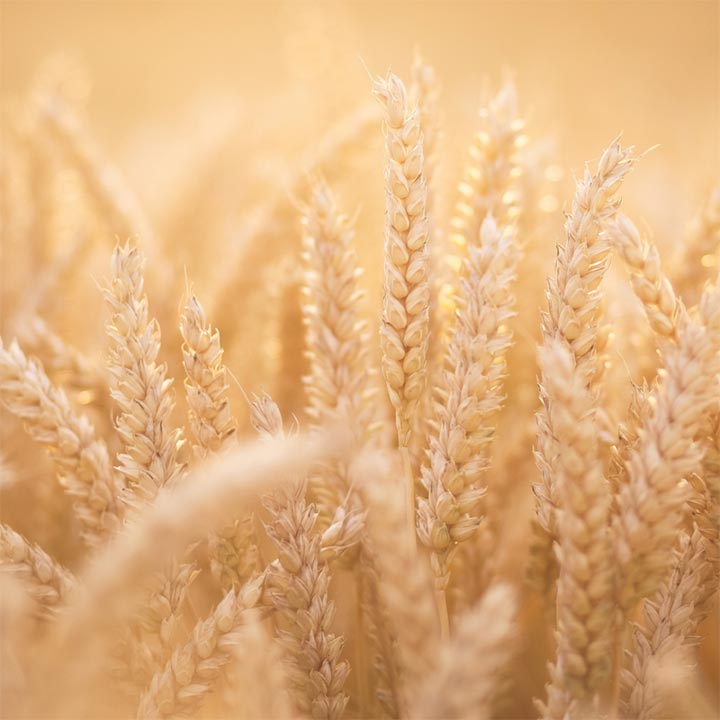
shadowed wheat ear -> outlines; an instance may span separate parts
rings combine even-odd
[[[620,203],[617,193],[623,180],[633,166],[633,147],[622,149],[617,139],[603,152],[594,175],[586,168],[583,180],[578,183],[571,210],[565,222],[566,240],[558,246],[554,269],[548,280],[547,296],[548,308],[541,319],[544,343],[557,339],[568,348],[573,358],[577,374],[591,392],[584,397],[591,403],[587,410],[594,412],[597,405],[597,388],[601,367],[599,356],[606,342],[606,335],[600,329],[601,307],[600,284],[609,265],[610,245],[603,231],[616,216]],[[542,481],[533,485],[539,532],[555,535],[554,509],[557,505],[555,485],[557,449],[557,434],[552,426],[547,398],[543,389],[547,385],[545,376],[540,377],[540,396],[543,406],[537,416],[538,433],[535,455]]]
[[[239,590],[231,589],[206,619],[199,620],[193,630],[190,640],[176,648],[163,668],[155,673],[147,689],[141,697],[137,712],[137,720],[154,720],[160,718],[193,715],[199,708],[226,666],[234,660],[233,649],[237,645],[239,632],[242,626],[250,616],[250,611],[260,602],[264,580],[263,575],[249,582]]]
[[[384,290],[381,333],[382,369],[391,402],[395,410],[399,445],[407,448],[412,430],[412,420],[424,388],[426,377],[430,292],[428,278],[428,223],[426,215],[426,185],[423,173],[423,140],[418,109],[410,109],[404,84],[396,75],[389,74],[387,78],[374,80],[373,92],[384,108],[386,145],[385,192],[386,203]]]
[[[708,611],[707,602],[712,596],[716,588],[712,586],[713,569],[708,560],[706,540],[696,527],[691,534],[683,533],[675,553],[670,577],[660,585],[652,600],[646,600],[643,613],[643,623],[634,627],[631,648],[628,652],[630,665],[622,673],[624,716],[644,720],[660,717],[665,696],[659,674],[672,660],[674,655],[688,651],[697,641],[693,634],[698,624]],[[688,662],[682,664],[687,668]]]
[[[227,372],[223,360],[223,352],[218,331],[210,326],[200,303],[192,294],[187,300],[180,322],[180,328],[184,341],[182,348],[184,368],[186,373],[185,388],[189,411],[189,422],[194,454],[200,459],[229,447],[236,439],[237,424],[231,410],[228,395]],[[258,553],[252,514],[210,533],[209,544],[211,570],[226,592],[231,586],[238,587],[256,571],[258,566]]]
[[[303,307],[303,319],[306,329],[306,345],[311,370],[303,380],[308,400],[308,414],[316,426],[341,421],[353,430],[358,447],[367,442],[372,411],[367,371],[368,343],[367,327],[359,308],[363,295],[359,282],[361,274],[353,246],[353,227],[349,219],[338,209],[335,198],[325,181],[318,180],[313,187],[311,202],[303,211],[305,277]],[[326,527],[338,507],[343,504],[358,512],[362,512],[362,504],[359,496],[351,486],[347,462],[339,461],[337,465],[312,472],[309,483],[311,495],[318,507],[320,525]]]
[[[296,481],[264,498],[264,505],[270,516],[264,527],[278,550],[278,563],[269,566],[266,577],[265,594],[268,604],[275,608],[276,636],[285,654],[288,682],[295,704],[299,710],[316,718],[336,719],[342,717],[348,699],[342,690],[350,669],[348,663],[341,659],[344,639],[329,632],[334,616],[334,605],[329,599],[329,569],[320,563],[320,537],[312,532],[317,515],[315,507],[305,503],[305,481]],[[264,438],[282,437],[284,433],[280,411],[270,397],[266,395],[251,402],[253,425]]]
[[[618,250],[631,272],[631,281],[634,292],[643,304],[649,322],[652,328],[660,337],[670,340],[676,340],[679,325],[687,321],[687,314],[681,301],[677,298],[672,285],[662,270],[658,249],[642,237],[630,219],[623,215],[619,215],[608,229],[608,236],[613,247]]]
[[[469,247],[457,300],[458,308],[455,325],[448,345],[446,363],[436,395],[433,426],[428,437],[428,462],[422,468],[421,475],[428,497],[419,499],[417,520],[419,537],[432,551],[431,562],[438,590],[443,592],[449,580],[450,562],[458,544],[471,536],[481,522],[477,507],[486,490],[479,483],[488,462],[487,451],[493,435],[493,418],[503,403],[502,385],[506,369],[505,357],[512,340],[508,323],[513,314],[514,297],[510,289],[519,252],[513,228],[499,227],[492,217],[488,216],[483,223],[480,243]]]
[[[177,454],[180,432],[171,430],[170,417],[174,402],[166,366],[157,362],[160,348],[160,329],[156,320],[149,317],[148,301],[144,291],[144,259],[140,250],[127,244],[115,248],[112,258],[112,275],[110,284],[105,291],[105,297],[112,314],[106,330],[110,339],[108,361],[111,395],[119,411],[115,419],[115,426],[122,442],[122,449],[117,457],[119,472],[123,475],[129,491],[127,501],[132,506],[151,502],[160,488],[171,483],[178,475],[181,469],[177,461]]]
[[[717,408],[720,395],[717,378],[720,368],[720,286],[709,287],[701,298],[697,314],[679,330],[676,344],[669,345],[665,352],[665,365],[659,386],[651,395],[652,414],[645,420],[639,434],[640,440],[627,461],[628,481],[620,488],[613,525],[619,571],[618,600],[622,609],[629,610],[636,601],[654,592],[668,568],[669,556],[684,514],[689,486],[682,480],[699,469],[702,461],[702,450],[694,440],[708,412]]]
[[[481,225],[487,214],[492,214],[500,225],[507,225],[515,219],[519,212],[518,205],[517,180],[521,173],[518,157],[518,151],[525,141],[523,131],[525,123],[518,113],[516,88],[512,82],[507,82],[479,113],[480,125],[470,148],[468,163],[458,187],[459,198],[451,224],[453,243],[460,248],[470,247],[478,242]]]
[[[560,567],[557,591],[557,659],[551,671],[547,705],[540,707],[544,718],[556,720],[568,715],[583,717],[602,688],[609,674],[610,660],[610,641],[613,616],[613,562],[608,528],[610,505],[609,487],[604,478],[595,422],[585,376],[578,369],[568,347],[559,340],[551,340],[541,350],[540,363],[549,417],[556,435],[558,455],[555,464],[558,507],[557,512],[558,555]]]
[[[31,544],[27,539],[4,524],[0,524],[0,565],[21,581],[25,589],[36,603],[38,613],[45,617],[52,616],[58,607],[66,601],[75,585],[75,580],[72,573],[54,560],[37,545]]]
[[[122,508],[119,502],[120,486],[112,471],[106,445],[103,440],[96,437],[94,429],[85,416],[77,414],[72,408],[64,392],[52,385],[42,368],[33,359],[27,359],[15,341],[6,349],[0,341],[0,398],[9,410],[24,421],[25,427],[32,438],[47,448],[66,491],[74,498],[73,509],[80,523],[83,540],[90,545],[100,545],[120,527],[122,520]]]

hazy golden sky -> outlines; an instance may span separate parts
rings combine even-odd
[[[622,129],[626,140],[641,147],[661,146],[642,163],[642,187],[655,186],[656,211],[650,212],[648,199],[641,208],[660,224],[676,222],[664,214],[668,195],[675,195],[674,213],[679,217],[691,212],[703,190],[718,176],[720,149],[719,3],[715,0],[619,2],[538,1],[474,2],[230,2],[64,1],[2,0],[2,96],[9,97],[25,91],[46,56],[65,51],[84,65],[93,87],[88,109],[91,126],[106,148],[122,161],[122,152],[141,129],[152,125],[169,130],[203,97],[228,97],[245,109],[248,127],[267,126],[268,144],[278,150],[292,135],[288,122],[305,119],[305,128],[321,137],[330,117],[370,96],[365,64],[373,73],[383,73],[390,67],[404,76],[416,45],[436,67],[442,83],[448,155],[455,159],[468,142],[484,81],[496,84],[504,71],[513,71],[533,136],[547,136],[556,143],[558,161],[576,172]]]

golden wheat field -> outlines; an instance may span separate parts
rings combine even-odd
[[[719,2],[198,2],[0,0],[0,716],[9,720],[138,718],[319,719],[710,720],[719,716],[720,412],[720,8]]]

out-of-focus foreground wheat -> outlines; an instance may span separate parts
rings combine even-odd
[[[588,147],[588,165],[568,187],[549,143],[535,136],[510,78],[484,96],[463,171],[455,179],[445,160],[445,137],[454,128],[438,72],[419,53],[411,63],[367,81],[367,95],[306,147],[300,165],[267,164],[282,191],[254,198],[241,218],[223,213],[234,190],[221,181],[243,156],[223,146],[188,151],[183,176],[168,192],[164,217],[150,221],[141,198],[113,164],[85,117],[82,67],[58,58],[46,64],[26,92],[3,107],[0,208],[3,272],[0,359],[0,623],[0,706],[6,718],[531,718],[712,718],[718,714],[717,650],[720,543],[720,187],[709,187],[683,237],[657,244],[646,218],[629,218],[620,202],[654,138],[607,136],[607,147]],[[343,201],[343,188],[359,184],[384,203],[384,224],[372,224]],[[363,268],[366,248],[382,245],[382,263]]]

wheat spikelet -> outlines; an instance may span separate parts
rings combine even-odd
[[[680,481],[699,468],[703,456],[694,439],[708,410],[716,408],[718,400],[717,376],[720,369],[720,354],[717,340],[720,329],[720,289],[714,287],[706,291],[701,299],[698,315],[679,330],[677,344],[666,349],[664,374],[652,401],[654,412],[644,423],[640,433],[640,439],[628,462],[629,481],[620,488],[617,517],[613,518],[617,557],[621,568],[619,599],[621,607],[628,608],[637,600],[654,592],[668,565],[668,553],[672,547],[682,518],[687,489]]]
[[[399,446],[407,447],[412,429],[412,418],[425,386],[429,317],[428,306],[430,295],[428,279],[428,223],[426,215],[426,187],[423,172],[423,148],[419,112],[409,108],[405,89],[399,78],[391,74],[385,79],[376,79],[372,90],[382,104],[385,114],[386,156],[385,184],[386,194],[385,261],[385,279],[381,333],[382,369],[391,403],[395,409]]]
[[[555,464],[558,504],[558,525],[560,573],[557,590],[557,658],[548,693],[548,702],[542,713],[545,718],[563,718],[569,712],[582,714],[602,688],[609,671],[610,632],[613,618],[613,568],[608,524],[610,507],[609,488],[603,477],[595,423],[585,377],[578,369],[568,348],[558,340],[548,342],[542,350],[541,367],[550,418],[558,443],[558,456]]]
[[[493,434],[492,418],[502,405],[502,383],[505,373],[505,355],[511,343],[508,321],[512,316],[513,296],[510,289],[518,252],[512,229],[499,227],[489,215],[482,225],[481,244],[470,247],[458,300],[459,309],[447,352],[446,367],[437,393],[436,410],[436,431],[428,437],[428,463],[422,467],[422,481],[428,493],[427,499],[421,498],[418,504],[418,532],[421,539],[432,551],[432,565],[439,590],[445,590],[449,577],[449,564],[457,544],[469,538],[480,523],[476,508],[485,491],[478,483],[487,463],[486,450]]]
[[[4,524],[0,524],[0,562],[3,572],[8,571],[21,580],[36,604],[39,613],[44,617],[52,616],[55,610],[66,601],[73,589],[75,582],[73,575],[65,568],[54,560],[37,545],[33,545],[25,538]]]
[[[0,394],[4,403],[12,413],[23,419],[27,430],[33,439],[47,447],[65,489],[74,499],[73,507],[81,526],[82,537],[88,545],[98,545],[115,532],[121,523],[122,511],[118,499],[120,492],[119,485],[112,471],[105,443],[96,437],[93,427],[85,417],[74,413],[64,392],[53,386],[40,366],[34,361],[25,357],[18,344],[13,341],[7,350],[0,342]]]
[[[629,653],[629,666],[622,674],[625,716],[642,720],[658,717],[664,698],[663,687],[657,674],[673,659],[675,654],[695,644],[694,631],[707,609],[704,605],[707,598],[716,589],[709,585],[712,572],[706,553],[706,541],[696,527],[691,534],[683,533],[676,550],[669,579],[663,582],[651,600],[646,600],[644,606],[644,623],[636,626],[633,632],[632,647]]]
[[[144,258],[139,250],[128,245],[116,247],[112,257],[112,278],[109,286],[105,291],[105,297],[112,314],[107,330],[110,341],[108,360],[111,395],[119,411],[115,419],[115,425],[123,446],[117,458],[119,471],[123,476],[129,491],[126,501],[133,507],[152,501],[160,488],[171,483],[178,475],[181,469],[176,458],[180,432],[171,430],[170,419],[174,401],[165,365],[157,363],[160,346],[160,330],[157,322],[149,317],[148,302],[144,290],[143,272]]]
[[[617,214],[619,203],[616,194],[624,178],[633,166],[632,148],[622,149],[616,140],[602,154],[595,175],[586,168],[583,180],[578,183],[571,210],[565,222],[566,242],[558,247],[554,271],[549,277],[547,293],[548,309],[542,317],[544,343],[557,338],[569,348],[578,372],[588,387],[593,388],[597,383],[599,371],[598,357],[604,342],[599,326],[601,298],[598,287],[608,266],[610,247],[602,232]],[[541,474],[541,482],[533,485],[536,502],[536,512],[540,527],[554,537],[555,531],[553,509],[557,504],[554,487],[554,464],[557,453],[555,434],[550,421],[547,399],[541,389],[540,396],[543,406],[537,417],[538,427],[536,462]],[[546,385],[546,377],[540,377],[541,388]],[[595,391],[588,398],[596,405]]]
[[[417,696],[410,717],[415,718],[455,718],[467,720],[480,720],[491,717],[492,703],[497,687],[498,676],[514,653],[513,637],[517,603],[513,592],[508,585],[496,585],[489,589],[475,607],[463,616],[459,622],[456,636],[439,649],[438,668],[430,673],[426,683]]]

